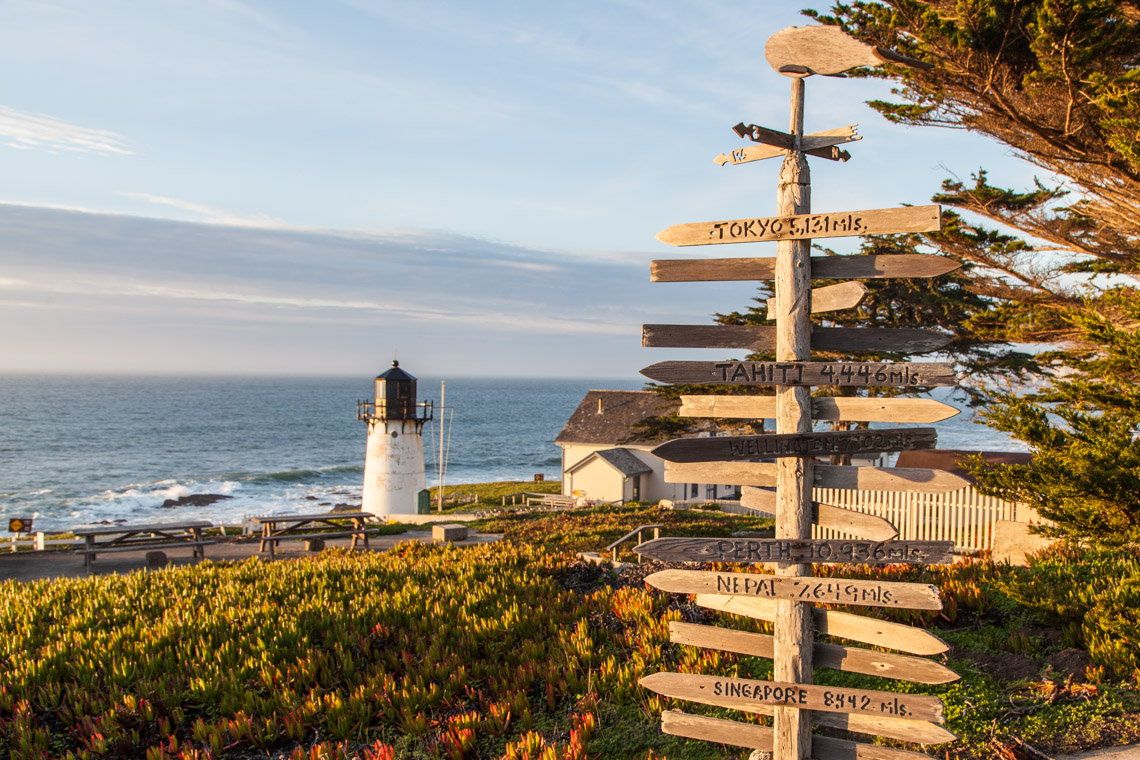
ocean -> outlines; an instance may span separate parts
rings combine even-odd
[[[120,520],[149,522],[200,519],[237,525],[247,515],[311,511],[339,503],[359,503],[367,426],[356,419],[356,400],[372,398],[372,378],[171,377],[38,375],[0,375],[0,519],[34,517],[36,530],[61,531],[76,525]],[[554,439],[588,389],[630,390],[644,387],[640,379],[573,380],[500,378],[446,378],[447,425],[442,425],[439,412],[424,434],[428,486],[437,484],[436,463],[441,432],[447,445],[446,484],[512,480],[533,481],[535,473],[558,480],[561,458]],[[937,424],[940,449],[1025,450],[1021,443],[974,422],[972,411]],[[196,494],[220,494],[232,497],[204,507],[162,508],[163,501]],[[440,402],[440,379],[419,377],[419,399]]]

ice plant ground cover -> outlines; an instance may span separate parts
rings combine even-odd
[[[672,531],[727,535],[742,526],[735,516],[695,511],[670,517],[647,507],[589,513],[517,517],[505,543],[463,549],[407,544],[389,553],[327,553],[300,561],[219,563],[118,576],[0,585],[0,750],[13,758],[368,758],[506,758],[522,760],[745,757],[747,751],[661,736],[658,714],[667,707],[740,720],[763,719],[661,698],[636,685],[642,675],[663,670],[769,678],[770,662],[668,643],[669,620],[724,624],[760,632],[765,624],[704,611],[683,598],[647,589],[641,579],[661,565],[634,566],[618,572],[578,562],[566,545],[623,533],[640,524],[673,519]],[[949,726],[963,741],[934,752],[950,758],[1030,758],[1019,742],[1055,752],[1140,737],[1140,693],[1126,654],[1129,616],[1112,602],[1135,581],[1135,562],[1104,561],[1092,570],[1073,571],[1071,556],[1061,555],[1032,571],[1014,570],[983,561],[931,569],[922,578],[942,587],[946,608],[940,613],[860,609],[930,628],[954,645],[948,664],[965,676],[959,683],[934,687],[818,669],[816,681],[842,686],[940,694],[945,700]],[[1044,622],[1041,587],[1062,580],[1073,588],[1051,622]],[[1077,620],[1088,609],[1123,632],[1107,648]],[[919,569],[859,569],[855,575],[917,581]]]

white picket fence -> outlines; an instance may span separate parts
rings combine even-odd
[[[993,524],[997,521],[1035,522],[1035,516],[1026,505],[1007,501],[981,494],[970,485],[948,493],[929,493],[815,488],[813,497],[816,501],[884,518],[898,528],[900,540],[953,540],[957,552],[972,552],[993,549]],[[845,538],[850,536],[832,529],[813,526],[813,537],[822,539]],[[756,514],[756,510],[722,503],[722,510],[734,512]]]

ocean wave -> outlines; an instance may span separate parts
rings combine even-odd
[[[337,465],[312,469],[307,468],[288,470],[244,476],[241,480],[249,483],[282,482],[290,483],[322,478],[349,473],[356,473],[363,474],[363,465]]]

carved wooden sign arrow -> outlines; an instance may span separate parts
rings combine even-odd
[[[933,610],[941,610],[943,605],[937,588],[926,584],[833,578],[779,576],[754,573],[728,573],[681,570],[666,570],[651,574],[644,581],[657,589],[672,593],[696,594],[701,593],[724,594],[831,604],[851,604],[861,606]]]
[[[774,728],[754,724],[688,714],[680,711],[668,710],[662,713],[662,732],[666,734],[771,752],[775,745]],[[812,757],[822,760],[934,760],[931,755],[816,735],[812,737]]]
[[[722,166],[727,163],[738,164],[786,155],[794,149],[794,135],[753,125],[735,125],[734,129],[740,137],[748,137],[758,144],[732,150],[729,154],[720,154],[713,160]],[[849,126],[803,136],[801,140],[801,150],[809,155],[833,160],[846,161],[851,157],[849,153],[834,146],[863,139],[854,133],[857,125]]]
[[[955,682],[961,678],[958,674],[941,664],[924,658],[816,642],[813,646],[813,666],[927,684],[941,684]],[[774,650],[774,636],[754,633],[729,628],[670,621],[670,641],[675,643],[715,649],[753,656],[772,658]]]
[[[923,353],[937,350],[950,343],[950,337],[934,331],[916,328],[812,327],[810,349],[818,351],[909,353]],[[652,324],[643,326],[643,346],[675,348],[739,348],[751,351],[773,351],[776,345],[776,327],[767,325],[670,325]]]
[[[899,531],[892,523],[882,517],[836,506],[812,501],[812,518],[813,524],[863,538],[879,541],[885,541],[897,538]],[[774,516],[777,510],[777,496],[775,492],[751,486],[742,486],[740,506]]]
[[[865,564],[945,564],[952,561],[953,541],[912,541],[895,540],[882,542],[841,539],[776,539],[672,537],[655,539],[636,546],[635,551],[643,557],[662,562],[820,563]]]
[[[952,406],[930,399],[838,397],[814,397],[812,401],[812,416],[814,420],[830,420],[933,423],[955,416],[960,411]],[[740,395],[682,395],[679,416],[746,419],[776,419],[776,401],[774,396]]]
[[[775,457],[836,455],[904,451],[934,448],[937,441],[937,431],[933,428],[893,428],[895,429],[805,433],[769,434],[745,436],[721,436],[705,438],[679,438],[664,443],[654,448],[650,453],[668,462],[714,462],[769,459]]]
[[[813,74],[828,75],[838,75],[856,67],[874,67],[886,64],[898,64],[913,68],[930,69],[933,64],[905,56],[885,48],[864,43],[852,37],[836,26],[787,27],[770,37],[765,43],[765,56],[770,65],[778,72],[787,76],[800,77]]]
[[[953,473],[941,470],[917,468],[824,465],[816,464],[814,468],[814,486],[821,488],[941,493],[959,490],[970,484],[968,480]],[[777,464],[753,462],[679,463],[665,462],[664,480],[668,483],[716,483],[746,486],[775,487],[777,479]]]
[[[816,607],[812,611],[815,630],[820,635],[833,636],[918,655],[937,655],[949,650],[949,644],[923,629],[870,617],[834,610],[829,610]],[[697,606],[771,622],[776,620],[777,601],[763,598],[704,594],[699,594],[694,598]]]
[[[916,363],[787,362],[722,362],[668,361],[654,364],[641,370],[642,375],[662,383],[713,384],[748,386],[952,386],[958,383],[952,364],[932,362]]]
[[[669,697],[688,699],[694,695],[706,695],[734,700],[733,706],[755,702],[831,712],[871,714],[939,722],[943,720],[943,706],[939,697],[893,692],[885,692],[817,685],[762,681],[696,674],[659,672],[643,677],[638,683],[644,687]]]
[[[891,255],[818,256],[811,259],[811,279],[857,279],[920,278],[935,277],[961,268],[961,263],[951,258],[929,254],[897,254]],[[734,281],[774,280],[776,259],[772,257],[749,258],[656,260],[651,263],[651,281],[658,282]]]
[[[856,307],[863,301],[868,291],[867,286],[854,280],[812,289],[810,294],[811,302],[811,308],[810,313],[814,314],[847,309]],[[775,296],[767,299],[766,306],[770,319],[775,319]]]
[[[706,245],[885,234],[936,231],[940,229],[940,205],[924,206],[774,217],[681,224],[668,227],[656,236],[658,240],[676,246]]]

